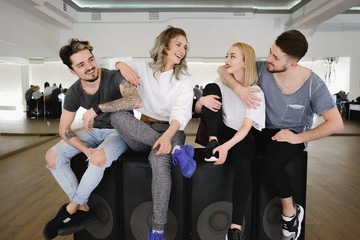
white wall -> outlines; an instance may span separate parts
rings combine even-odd
[[[59,61],[55,62],[46,62],[42,64],[34,64],[30,65],[31,72],[30,76],[30,80],[31,84],[35,85],[39,85],[42,92],[44,89],[44,83],[49,82],[51,86],[54,82],[58,87],[61,83],[63,88],[68,88],[79,78],[75,75],[71,74],[67,67],[62,62]]]
[[[0,31],[8,33],[1,36],[2,40],[14,42],[16,46],[9,46],[8,52],[0,53],[2,55],[11,54],[11,48],[24,48],[30,46],[30,51],[35,54],[40,49],[46,50],[45,63],[29,64],[29,83],[18,65],[0,64],[0,80],[1,96],[7,96],[6,104],[17,104],[19,98],[21,103],[25,85],[33,84],[38,85],[42,88],[45,81],[58,84],[62,83],[63,87],[69,87],[76,79],[61,62],[47,62],[46,57],[57,57],[59,48],[68,42],[68,39],[73,37],[90,41],[94,48],[94,54],[98,61],[103,57],[119,56],[126,57],[148,57],[155,38],[163,29],[170,25],[182,28],[187,32],[190,45],[189,60],[189,70],[196,83],[204,86],[208,83],[214,81],[217,77],[216,68],[222,63],[227,50],[234,42],[241,41],[252,45],[258,57],[265,57],[274,40],[284,29],[284,23],[288,20],[289,14],[255,14],[249,18],[194,18],[173,18],[167,21],[107,23],[74,23],[72,29],[51,28],[47,23],[43,25],[25,13],[21,15],[12,13],[9,9],[0,8]],[[314,30],[308,31],[303,31],[309,42],[309,50],[304,61],[308,61],[315,57],[336,57],[343,56],[337,69],[337,80],[328,84],[329,88],[332,93],[351,88],[350,95],[360,96],[359,76],[360,50],[358,46],[360,39],[360,31],[320,31]],[[350,65],[351,69],[346,66],[346,57],[351,57]],[[196,59],[204,64],[194,63],[192,59]],[[221,59],[214,63],[207,59]],[[0,102],[0,106],[5,104],[4,102]],[[10,78],[11,84],[7,84]],[[4,89],[9,89],[5,93]],[[16,95],[16,100],[12,98]],[[19,41],[24,39],[28,41]]]
[[[51,25],[44,21],[40,21],[33,15],[10,4],[5,1],[1,1],[0,14],[0,40],[2,46],[6,44],[6,47],[2,47],[1,56],[13,56],[13,52],[19,52],[19,48],[23,54],[15,57],[45,57],[56,56],[57,54],[60,43],[59,38],[59,29]]]
[[[347,94],[350,90],[350,57],[339,57],[339,58],[335,66],[335,71],[333,72],[331,81],[327,83],[327,85],[331,93],[336,93],[340,91],[341,90],[345,91]]]
[[[233,43],[239,41],[246,42],[253,46],[258,55],[263,56],[267,54],[269,48],[277,35],[283,31],[282,25],[274,27],[274,21],[278,21],[283,22],[287,15],[259,15],[255,14],[254,18],[248,19],[174,19],[164,22],[124,23],[79,23],[74,25],[72,30],[61,30],[61,43],[65,44],[69,38],[74,37],[90,40],[95,49],[94,53],[98,57],[125,56],[140,57],[147,57],[157,35],[169,25],[182,28],[186,31],[190,45],[189,57],[224,57],[227,50]]]
[[[330,79],[326,79],[325,74],[326,76],[327,70],[326,63],[324,59],[320,60],[308,61],[300,61],[300,65],[304,66],[310,69],[314,72],[319,75],[320,78],[324,80],[331,94],[335,94],[342,90],[349,93],[350,85],[350,57],[339,57],[336,63],[331,72]]]
[[[61,83],[63,88],[68,88],[79,78],[75,75],[71,74],[67,67],[62,62],[56,61],[58,62],[47,62],[40,64],[31,64],[28,66],[23,66],[12,64],[0,64],[0,105],[1,109],[18,110],[24,110],[26,103],[23,95],[30,85],[37,85],[40,87],[40,91],[44,92],[44,83],[47,81],[51,84],[56,83],[58,87]]]
[[[360,96],[360,57],[352,57],[350,60],[350,85],[349,100],[356,100],[356,98]]]
[[[0,106],[15,106],[20,104],[18,99],[22,100],[25,92],[30,84],[39,85],[42,92],[43,91],[44,82],[55,83],[59,86],[60,82],[64,88],[68,88],[77,80],[77,76],[71,74],[67,67],[61,62],[57,61],[55,62],[47,62],[40,64],[32,64],[28,67],[24,67],[8,64],[0,64],[0,84],[3,90],[0,94],[0,98],[3,98],[2,102],[0,101]],[[346,92],[350,91],[352,99],[360,95],[360,72],[357,68],[360,63],[360,58],[354,58],[344,57],[339,57],[330,80],[326,82],[330,92],[334,94],[342,90]],[[225,63],[220,59],[213,62],[205,62],[198,59],[199,62],[189,61],[188,65],[188,69],[195,83],[204,87],[209,83],[214,82],[218,77],[217,68]],[[307,67],[319,75],[324,81],[326,70],[325,60],[316,60],[312,61],[301,61],[300,65]],[[350,72],[350,67],[354,68]],[[354,84],[350,83],[352,80]]]
[[[198,19],[194,18],[184,19],[174,19],[164,22],[138,22],[116,23],[75,23],[72,30],[61,30],[61,44],[65,44],[69,38],[74,37],[90,40],[95,48],[94,54],[98,57],[125,56],[140,57],[147,57],[156,37],[166,26],[171,25],[182,28],[187,32],[190,45],[190,50],[189,57],[195,57],[216,58],[223,57],[228,47],[233,43],[239,41],[245,42],[253,46],[257,55],[262,57],[267,56],[268,51],[276,37],[284,30],[284,24],[290,15],[284,14],[254,14],[253,18],[239,19],[232,18],[226,19]],[[309,31],[303,30],[304,34],[306,35],[309,42],[309,50],[306,57],[311,59],[312,57],[345,56],[356,56],[360,57],[360,50],[357,46],[360,41],[360,31],[326,31]]]
[[[220,65],[223,65],[223,63],[193,63],[189,62],[188,65],[189,72],[194,82],[200,86],[201,86],[205,87],[207,83],[211,83],[213,82],[218,78],[217,69]]]
[[[23,94],[22,93],[22,85],[21,81],[22,77],[21,75],[22,71],[21,70],[21,66],[17,65],[5,64],[0,64],[0,106],[11,107],[15,106],[22,109]]]

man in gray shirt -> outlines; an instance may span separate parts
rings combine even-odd
[[[264,143],[260,146],[264,151],[263,163],[265,172],[282,204],[283,239],[297,239],[300,235],[304,211],[303,207],[293,202],[293,191],[289,175],[284,168],[290,159],[306,147],[307,142],[322,138],[342,129],[343,125],[342,119],[330,94],[325,84],[318,75],[306,68],[298,65],[298,61],[307,53],[308,45],[305,35],[296,30],[291,30],[283,33],[278,37],[270,49],[267,62],[262,62],[257,64],[259,79],[259,85],[264,92],[266,104],[266,128],[256,136]],[[256,90],[243,87],[234,80],[225,70],[225,66],[221,66],[218,70],[222,80],[239,95],[245,106],[256,108],[259,99],[251,93]],[[314,114],[321,115],[325,121],[317,127],[312,128]]]
[[[63,139],[49,150],[45,156],[47,166],[60,186],[68,196],[70,201],[62,206],[55,217],[47,223],[43,231],[43,235],[46,240],[55,238],[58,234],[63,235],[68,235],[85,228],[96,221],[87,203],[90,195],[100,182],[106,169],[129,147],[110,123],[110,113],[119,111],[136,109],[142,106],[141,98],[134,87],[126,81],[119,71],[112,71],[98,68],[92,52],[92,47],[88,41],[80,41],[72,38],[67,46],[62,47],[59,54],[62,60],[69,68],[70,72],[80,77],[68,90],[65,99],[64,106],[59,125],[59,133]],[[84,153],[90,162],[79,183],[70,166],[70,159],[80,152]],[[77,111],[81,107],[87,109],[82,118],[86,130],[76,133],[70,129]]]

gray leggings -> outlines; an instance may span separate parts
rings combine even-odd
[[[137,119],[130,113],[126,111],[120,111],[111,114],[111,124],[116,129],[126,142],[131,150],[140,152],[151,151],[148,158],[152,169],[152,187],[153,209],[153,223],[152,227],[154,230],[163,231],[167,220],[167,214],[170,197],[171,187],[171,165],[172,159],[171,154],[162,154],[155,157],[155,154],[159,148],[151,149],[157,140],[168,128],[169,124],[165,122],[143,122]],[[177,131],[177,133],[172,137],[171,142],[172,147],[178,144],[184,144],[185,140],[185,135],[183,131]]]

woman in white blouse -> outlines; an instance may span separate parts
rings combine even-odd
[[[227,161],[233,164],[235,172],[233,187],[233,204],[232,223],[225,239],[243,239],[243,232],[241,232],[241,228],[251,185],[251,164],[253,156],[255,153],[255,145],[251,138],[250,130],[254,127],[259,130],[265,127],[265,102],[263,93],[257,84],[258,78],[255,61],[255,53],[252,47],[245,43],[234,43],[227,53],[225,63],[227,72],[231,74],[242,85],[251,87],[258,90],[255,95],[262,100],[258,109],[247,109],[234,91],[223,84],[220,78],[213,83],[207,85],[203,91],[203,96],[198,101],[195,106],[195,111],[202,114],[202,120],[205,124],[209,141],[205,149],[205,161],[213,161],[215,165],[222,164]],[[223,144],[219,143],[220,139]]]

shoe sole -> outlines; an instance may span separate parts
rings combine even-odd
[[[48,226],[49,223],[47,223],[44,228],[43,231],[43,236],[45,240],[50,240],[55,238],[49,238],[46,234],[46,230]],[[55,237],[56,239],[56,236]]]
[[[209,158],[204,158],[205,161],[210,162],[214,162],[219,159],[213,156]]]
[[[57,237],[57,235],[53,238],[49,238],[46,234],[46,229],[47,229],[49,224],[51,220],[45,225],[45,226],[43,230],[43,236],[45,240],[49,240],[53,239]],[[57,215],[60,213],[61,209],[66,207],[68,204],[69,203],[66,203],[63,205],[62,206],[57,213]]]
[[[304,210],[302,206],[298,205],[300,209],[299,218],[298,222],[299,222],[298,234],[297,235],[295,239],[296,240],[298,239],[301,233],[301,226],[304,216]]]
[[[69,227],[61,228],[58,231],[58,235],[63,236],[70,235],[75,233],[86,228],[95,223],[98,222],[97,218],[91,218],[93,219],[89,219],[85,221],[84,221],[77,225]]]
[[[299,215],[297,216],[298,220],[298,226],[299,226],[297,230],[297,234],[294,238],[295,233],[293,232],[288,236],[284,236],[284,234],[282,239],[287,240],[287,239],[296,240],[298,239],[301,233],[301,226],[304,216],[304,210],[302,206],[298,205],[300,209]]]

